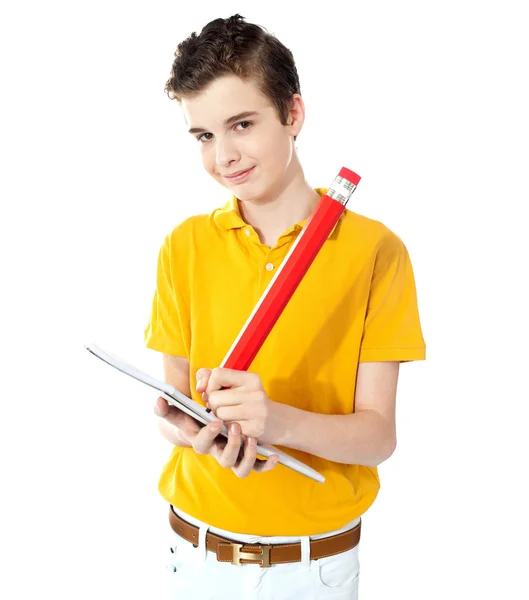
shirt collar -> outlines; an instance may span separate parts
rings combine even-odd
[[[243,219],[240,212],[238,200],[236,196],[232,195],[228,202],[220,209],[216,209],[213,215],[213,219],[217,226],[223,229],[228,230],[240,228],[244,227],[248,225]],[[294,232],[298,232],[308,223],[308,218],[295,224],[282,235],[285,235]],[[328,190],[328,188],[314,188],[321,198]],[[343,214],[333,228],[328,237],[331,238]]]

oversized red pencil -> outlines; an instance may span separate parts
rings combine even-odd
[[[220,366],[226,368],[245,371],[247,370],[319,251],[343,212],[348,201],[360,181],[360,176],[348,169],[343,167],[319,203],[275,274]]]

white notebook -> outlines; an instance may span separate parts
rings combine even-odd
[[[141,371],[135,367],[108,353],[94,344],[90,344],[84,347],[90,352],[108,364],[157,390],[161,396],[173,405],[205,425],[211,422],[220,420],[210,411],[185,395],[169,384],[159,380]],[[284,452],[270,445],[265,446],[257,444],[257,454],[266,457],[276,454],[280,457],[278,462],[287,467],[316,481],[323,483],[325,479],[320,473]],[[227,429],[224,425],[219,435],[228,436]]]

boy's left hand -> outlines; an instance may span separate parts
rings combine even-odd
[[[249,372],[223,368],[207,369],[202,368],[197,371],[197,392],[202,394],[203,399],[216,416],[227,425],[233,422],[239,423],[243,436],[256,438],[260,444],[273,444],[275,429],[277,425],[275,417],[277,404],[268,397],[264,389],[259,375]]]

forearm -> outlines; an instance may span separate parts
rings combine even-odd
[[[309,453],[334,462],[349,464],[359,464],[367,466],[377,466],[391,456],[396,446],[395,433],[383,417],[375,411],[371,410],[345,415],[331,415],[308,412],[285,404],[277,404],[277,422],[275,438],[273,444],[288,447]]]
[[[184,357],[163,354],[163,365],[165,381],[178,390],[187,397],[191,399],[190,376],[190,368],[188,359]],[[157,417],[156,425],[163,437],[175,446],[190,447],[189,443],[182,435],[178,428],[163,417]]]

